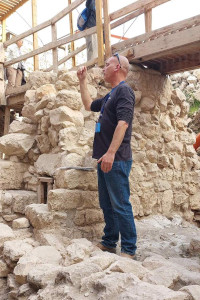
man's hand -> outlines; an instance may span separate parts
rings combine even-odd
[[[79,68],[77,72],[77,76],[80,82],[82,82],[86,79],[87,73],[87,68],[84,66],[83,66]]]
[[[113,162],[114,162],[115,154],[114,154],[107,152],[96,162],[99,163],[101,162],[101,169],[104,173],[108,173],[112,168]]]

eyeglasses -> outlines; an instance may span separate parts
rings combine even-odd
[[[120,67],[121,69],[121,64],[120,60],[119,55],[120,54],[116,53],[112,55],[115,57],[117,57]]]

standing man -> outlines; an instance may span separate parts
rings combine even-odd
[[[22,80],[24,76],[24,69],[25,71],[24,62],[22,61],[20,62],[19,62],[7,67],[6,70],[6,76],[8,80],[8,83],[7,88],[21,86],[22,84]],[[22,52],[23,40],[20,40],[13,44],[7,48],[6,57],[7,60],[11,60],[18,57],[22,55]]]
[[[98,57],[98,48],[97,35],[96,33],[85,37],[86,41],[87,49],[87,61],[88,61],[97,57]],[[89,9],[90,13],[86,26],[86,29],[89,28],[96,26],[96,13],[95,0],[87,0],[86,3],[86,7]]]
[[[121,256],[134,258],[136,247],[136,242],[137,236],[131,204],[129,200],[130,195],[129,178],[132,162],[132,156],[130,143],[131,137],[133,116],[135,99],[133,91],[125,82],[129,69],[129,63],[126,57],[121,56],[116,53],[106,61],[103,71],[105,81],[111,84],[112,88],[111,92],[103,98],[92,101],[88,91],[86,78],[87,72],[86,67],[81,67],[77,73],[80,83],[80,88],[82,100],[86,110],[97,112],[101,112],[96,126],[93,148],[93,158],[98,159],[98,185],[100,206],[103,210],[105,222],[104,235],[101,242],[97,245],[101,250],[116,253],[116,245],[119,239],[119,232],[121,235]]]

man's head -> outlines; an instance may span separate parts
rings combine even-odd
[[[116,53],[107,60],[103,69],[104,77],[105,81],[106,81],[112,84],[112,83],[116,81],[120,81],[125,80],[128,74],[129,70],[129,62],[127,58]]]
[[[16,42],[16,43],[19,48],[23,45],[23,40],[22,39]]]

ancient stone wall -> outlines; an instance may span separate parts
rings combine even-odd
[[[26,93],[24,107],[22,111],[23,120],[12,122],[9,134],[0,138],[0,151],[4,152],[9,163],[23,174],[18,181],[16,187],[10,181],[10,173],[8,169],[0,179],[0,189],[12,190],[14,189],[30,191],[36,195],[39,176],[46,176],[55,178],[53,189],[48,193],[48,204],[35,204],[35,196],[31,196],[33,200],[25,210],[26,215],[36,230],[50,228],[62,225],[69,237],[84,237],[93,238],[102,234],[103,218],[98,202],[96,171],[70,170],[58,169],[62,167],[96,167],[96,162],[90,158],[95,124],[98,114],[85,111],[82,105],[76,72],[61,70],[56,74],[37,72],[32,73],[29,80],[32,87]],[[192,146],[195,140],[195,135],[187,126],[187,116],[189,105],[180,89],[173,90],[169,79],[154,71],[142,69],[132,65],[127,81],[135,91],[136,103],[132,137],[133,165],[130,177],[131,199],[135,216],[140,217],[160,213],[169,217],[175,212],[180,214],[188,220],[193,220],[193,210],[200,210],[199,196],[200,192],[200,160]],[[100,69],[94,68],[88,74],[89,91],[93,99],[104,96],[109,90],[103,79]],[[14,199],[9,206],[10,214],[14,214]],[[4,191],[1,199],[5,199],[8,191]],[[6,164],[2,161],[0,165]],[[8,213],[3,211],[3,215]]]

